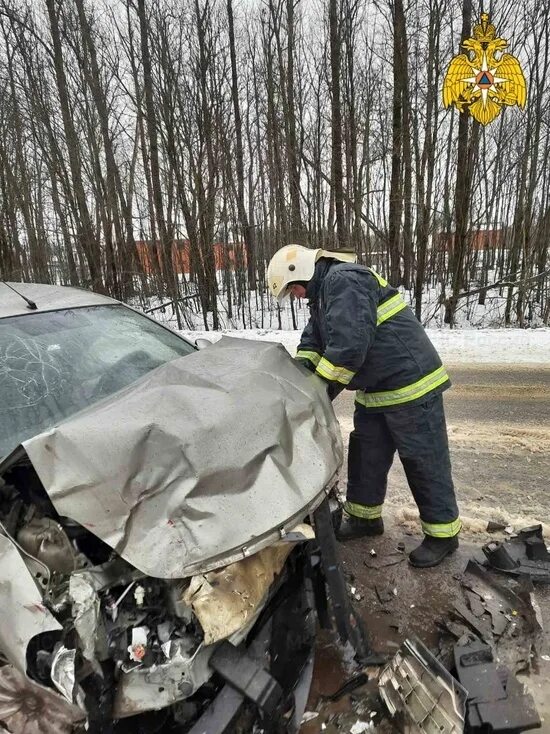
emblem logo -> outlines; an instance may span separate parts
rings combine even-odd
[[[473,35],[461,44],[467,52],[456,55],[451,61],[443,85],[443,103],[446,108],[454,104],[459,111],[466,111],[481,124],[486,125],[496,119],[503,107],[516,105],[523,109],[527,100],[527,87],[524,75],[517,58],[508,53],[502,53],[508,46],[508,42],[502,38],[497,38],[495,26],[489,23],[489,14],[481,13],[481,24],[474,26]]]

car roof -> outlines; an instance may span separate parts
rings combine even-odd
[[[120,303],[120,301],[80,288],[34,283],[10,282],[9,284],[27,298],[36,303],[37,307],[36,311],[30,309],[22,298],[0,281],[0,319],[7,317],[63,309],[103,305],[110,305]]]

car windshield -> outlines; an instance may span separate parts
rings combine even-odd
[[[69,416],[131,383],[158,366],[195,351],[190,344],[160,325],[122,305],[110,305],[31,314],[0,319],[0,458],[5,457],[21,442],[57,424]]]

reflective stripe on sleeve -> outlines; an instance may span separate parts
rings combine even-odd
[[[364,519],[379,519],[382,515],[383,505],[369,506],[346,501],[343,508],[346,513],[352,516]]]
[[[317,366],[321,359],[321,355],[315,351],[303,350],[299,350],[296,355],[296,359],[306,359],[316,366]]]
[[[405,403],[418,399],[446,382],[449,378],[445,368],[443,365],[413,384],[393,390],[378,392],[367,392],[359,389],[356,394],[356,402],[368,408],[379,407],[383,407]]]
[[[373,269],[372,268],[368,268],[369,272],[375,277],[380,286],[385,287],[389,285],[388,281],[386,280]]]
[[[450,523],[428,523],[422,520],[421,521],[422,528],[425,534],[437,538],[448,538],[453,537],[460,532],[462,525],[462,521],[458,518]]]
[[[317,365],[316,372],[322,377],[328,380],[336,381],[344,385],[348,385],[356,373],[344,367],[335,365],[324,357],[322,357]]]
[[[377,307],[377,326],[391,318],[402,310],[406,308],[407,305],[400,294],[397,294],[392,297]]]

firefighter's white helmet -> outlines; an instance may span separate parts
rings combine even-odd
[[[350,251],[328,251],[320,248],[312,249],[296,244],[292,244],[283,247],[276,252],[268,265],[267,273],[269,292],[281,302],[289,293],[289,285],[294,282],[307,282],[311,280],[314,274],[316,262],[322,257],[328,257],[347,262],[356,262],[356,254]]]

